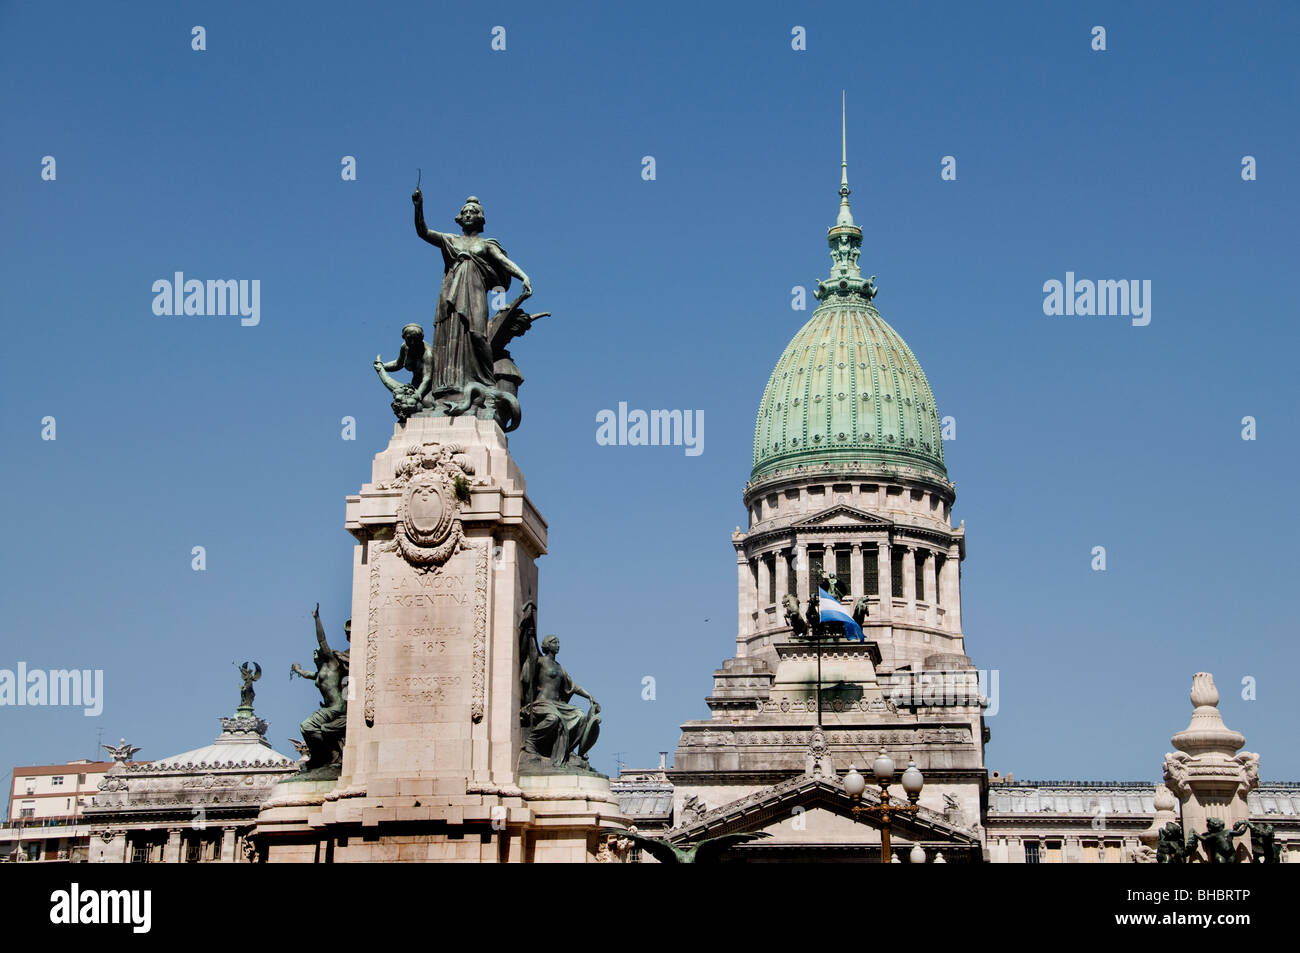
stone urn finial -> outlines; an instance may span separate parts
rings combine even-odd
[[[1197,708],[1208,706],[1217,708],[1220,697],[1214,682],[1212,673],[1201,672],[1193,674],[1193,683],[1190,695],[1190,700],[1193,706]]]
[[[1211,673],[1194,673],[1190,698],[1194,710],[1187,729],[1177,733],[1170,740],[1178,750],[1194,756],[1211,752],[1231,756],[1245,744],[1243,735],[1226,727],[1218,709],[1219,695]]]
[[[1153,803],[1154,808],[1158,812],[1172,812],[1176,806],[1176,801],[1172,793],[1165,784],[1160,784],[1155,787]]]
[[[1154,790],[1153,804],[1155,811],[1151,825],[1145,830],[1139,833],[1138,837],[1145,848],[1133,859],[1143,862],[1154,862],[1156,856],[1155,852],[1159,841],[1159,832],[1170,822],[1178,823],[1179,819],[1175,810],[1176,800],[1170,789],[1164,784],[1157,784]]]

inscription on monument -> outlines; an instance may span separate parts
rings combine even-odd
[[[383,581],[374,611],[374,634],[378,644],[375,694],[378,717],[383,718],[386,709],[394,722],[458,722],[471,719],[469,688],[475,682],[476,629],[484,615],[486,592],[477,585],[480,547],[459,550],[443,567],[428,571],[386,554],[380,574]]]

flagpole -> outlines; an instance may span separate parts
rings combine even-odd
[[[819,632],[816,637],[817,657],[816,707],[817,705],[816,718],[816,723],[819,730],[822,726],[822,704],[821,697],[822,675],[822,636]]]

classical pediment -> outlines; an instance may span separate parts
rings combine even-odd
[[[711,810],[665,833],[666,840],[680,846],[731,833],[766,832],[771,837],[734,849],[738,851],[811,848],[828,845],[850,848],[856,843],[866,846],[879,841],[874,821],[856,818],[852,810],[854,803],[845,790],[840,779],[805,775],[787,780]],[[943,815],[923,807],[917,812],[895,814],[891,829],[895,836],[908,842],[942,843],[959,852],[979,852],[980,842],[976,832],[952,825]],[[858,803],[868,805],[879,804],[878,796],[868,789]]]
[[[831,526],[861,527],[872,528],[876,527],[885,528],[892,526],[892,521],[846,504],[835,504],[792,524],[797,528],[807,528]]]

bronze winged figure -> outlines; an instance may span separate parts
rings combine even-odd
[[[632,840],[657,860],[666,864],[716,864],[724,852],[735,845],[770,837],[767,832],[747,832],[727,834],[679,847],[662,839],[650,837],[631,831],[610,828],[605,831]]]

